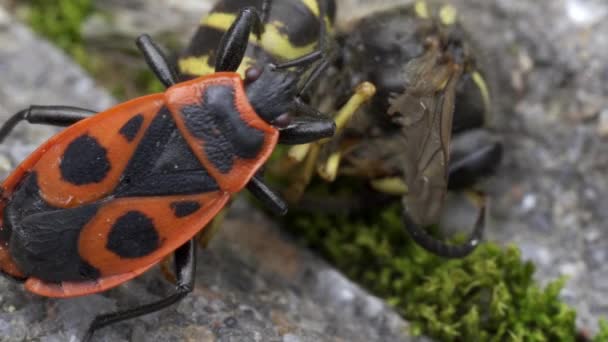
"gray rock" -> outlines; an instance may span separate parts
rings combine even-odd
[[[285,238],[267,218],[254,210],[246,202],[237,202],[234,210],[208,248],[200,251],[195,291],[177,305],[156,313],[105,328],[96,334],[96,341],[404,341],[419,340],[407,336],[408,325],[381,301],[371,296],[333,269]],[[113,100],[63,54],[12,19],[0,7],[0,121],[4,121],[9,114],[32,103],[77,105],[98,110],[109,107]],[[156,267],[139,278],[104,294],[61,300],[42,298],[25,292],[21,285],[0,277],[0,341],[78,341],[92,318],[97,314],[156,300],[170,293],[172,289]],[[56,130],[23,124],[0,148],[0,169],[4,177],[12,166]]]
[[[596,332],[598,319],[608,314],[605,285],[608,281],[606,269],[608,234],[606,219],[608,208],[603,200],[608,194],[608,147],[601,135],[603,122],[599,114],[608,104],[608,39],[605,34],[608,30],[608,4],[604,1],[561,0],[553,1],[507,1],[463,0],[456,1],[472,34],[491,64],[490,72],[496,100],[495,128],[505,139],[505,159],[497,175],[487,185],[493,195],[492,224],[488,231],[489,239],[507,243],[517,243],[522,249],[523,255],[537,263],[537,278],[543,283],[565,275],[569,279],[562,294],[563,298],[577,309],[579,327]]]

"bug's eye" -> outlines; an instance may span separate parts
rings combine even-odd
[[[279,128],[283,128],[288,126],[292,121],[292,117],[289,113],[285,113],[278,116],[278,117],[273,120],[272,125]]]
[[[245,72],[245,83],[248,84],[253,82],[257,80],[261,75],[263,71],[261,68],[257,67],[249,67]]]

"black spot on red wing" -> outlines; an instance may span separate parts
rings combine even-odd
[[[174,202],[170,204],[171,207],[174,212],[175,216],[179,218],[187,216],[192,214],[199,210],[201,206],[198,202],[194,201],[180,201],[178,202]]]
[[[122,127],[119,132],[128,142],[132,142],[135,138],[141,127],[144,121],[144,118],[142,114],[138,114],[132,118],[126,123]]]
[[[62,177],[65,181],[75,185],[83,185],[100,182],[105,178],[111,167],[110,163],[107,157],[107,150],[92,136],[85,134],[73,140],[66,149],[62,157],[60,164],[60,169]]]
[[[190,133],[204,142],[204,152],[213,165],[222,173],[229,173],[233,166],[235,157],[250,159],[257,157],[263,145],[265,137],[263,132],[249,125],[242,120],[235,104],[235,96],[233,87],[226,85],[213,85],[206,88],[200,105],[191,105],[182,107],[182,113],[186,126]]]
[[[78,251],[78,243],[81,230],[97,212],[98,208],[96,204],[67,209],[51,207],[41,198],[37,181],[36,172],[28,174],[14,192],[4,211],[3,228],[11,231],[9,247],[12,258],[24,274],[35,277],[48,282],[78,281],[95,279],[99,277],[99,271],[82,259]]]
[[[148,255],[159,248],[159,236],[154,224],[153,220],[140,211],[130,211],[117,219],[113,225],[108,236],[106,248],[121,257],[126,258],[138,258]]]

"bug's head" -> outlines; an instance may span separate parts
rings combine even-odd
[[[299,78],[297,73],[286,70],[277,70],[271,63],[263,67],[254,66],[248,69],[245,74],[245,83],[247,95],[251,104],[262,119],[272,125],[280,128],[289,124],[291,120],[290,112],[294,104],[294,100],[298,91],[298,84]]]

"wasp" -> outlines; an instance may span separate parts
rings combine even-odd
[[[376,95],[351,118],[335,116],[338,132],[333,139],[306,145],[292,147],[280,169],[296,180],[288,190],[287,198],[300,199],[314,173],[329,182],[340,176],[349,176],[366,180],[375,191],[402,196],[404,225],[415,241],[430,252],[446,257],[463,257],[472,252],[481,240],[484,222],[484,195],[470,192],[471,196],[479,207],[479,215],[472,233],[466,242],[460,245],[448,244],[431,236],[422,228],[437,223],[448,188],[458,190],[468,188],[480,178],[493,172],[502,158],[502,143],[482,127],[489,121],[491,109],[490,92],[471,44],[453,6],[432,2],[418,1],[413,4],[378,11],[344,25],[336,35],[340,45],[340,56],[333,69],[333,74],[318,89],[317,100],[322,108],[336,106],[348,91],[363,81],[368,81],[376,87]]]

